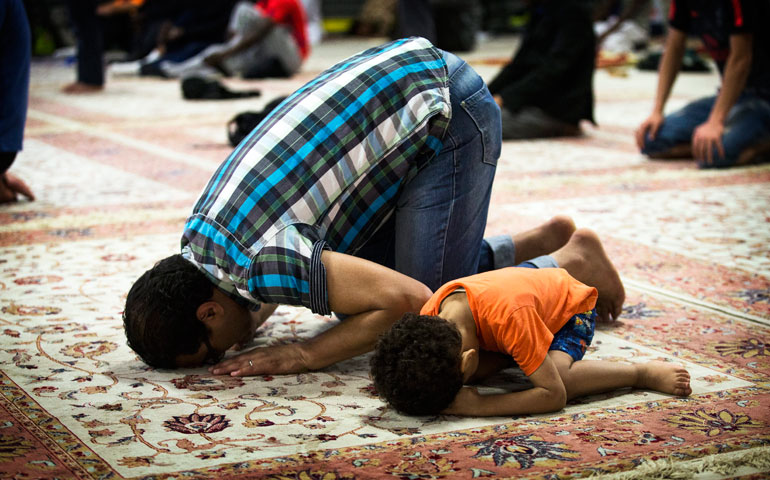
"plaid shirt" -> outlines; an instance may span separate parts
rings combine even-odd
[[[451,113],[446,65],[441,52],[423,38],[402,39],[364,52],[337,64],[295,92],[265,119],[234,151],[216,171],[203,192],[186,223],[182,241],[182,255],[208,275],[215,285],[236,299],[244,299],[258,306],[259,302],[304,305],[316,313],[329,314],[325,270],[319,258],[324,248],[354,255],[393,212],[401,187],[417,170],[439,152]]]

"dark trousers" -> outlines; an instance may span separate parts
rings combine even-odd
[[[10,167],[13,163],[18,152],[0,152],[0,175],[4,174]]]
[[[77,81],[86,84],[100,86],[104,84],[104,67],[103,60],[104,42],[101,22],[96,13],[97,1],[93,0],[68,0],[71,18],[77,38]]]
[[[397,33],[396,38],[401,38],[415,36],[421,36],[436,44],[437,40],[436,29],[433,13],[433,9],[428,0],[399,0],[397,8],[397,17],[398,25],[396,31]]]

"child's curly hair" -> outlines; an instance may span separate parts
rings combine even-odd
[[[429,415],[438,414],[449,406],[462,386],[463,380],[461,369],[461,335],[453,324],[437,316],[429,316],[407,313],[380,337],[370,362],[374,385],[380,396],[398,410],[409,415]]]

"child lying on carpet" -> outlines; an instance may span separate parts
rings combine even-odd
[[[640,364],[605,361],[581,360],[593,337],[597,289],[581,284],[561,268],[535,269],[511,267],[479,274],[449,282],[440,288],[423,307],[420,315],[408,313],[380,338],[371,361],[374,384],[380,395],[400,412],[413,415],[449,414],[475,416],[503,416],[550,412],[562,409],[569,399],[626,387],[644,388],[686,397],[691,393],[689,373],[682,366],[656,361]],[[511,364],[512,358],[534,384],[529,390],[502,394],[482,395],[475,388],[462,385],[477,381]]]

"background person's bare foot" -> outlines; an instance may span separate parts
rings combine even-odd
[[[8,203],[17,201],[18,197],[16,197],[20,194],[26,197],[30,200],[34,200],[34,195],[31,190],[23,180],[11,173],[5,171],[0,177],[0,203]]]
[[[532,229],[516,234],[513,238],[515,249],[515,265],[532,259],[537,257],[554,253],[568,242],[576,228],[573,220],[569,217],[560,215],[552,218],[546,222]]]
[[[69,94],[75,94],[94,93],[102,91],[105,87],[102,85],[98,85],[88,84],[79,82],[75,82],[62,87],[61,92]]]
[[[644,364],[637,364],[638,378],[635,387],[643,389],[649,389],[664,393],[680,396],[689,396],[692,392],[689,372],[681,365],[660,361],[651,361]]]
[[[566,245],[552,255],[560,267],[566,269],[574,278],[587,285],[597,288],[599,294],[596,307],[598,317],[600,321],[607,322],[615,320],[620,316],[625,298],[625,291],[621,280],[617,271],[607,255],[596,233],[588,229],[581,228],[574,233]]]

